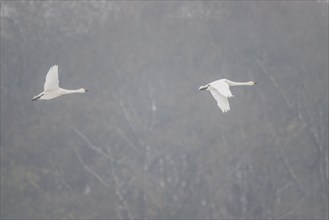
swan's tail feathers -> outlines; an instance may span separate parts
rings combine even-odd
[[[35,101],[41,98],[44,94],[45,93],[41,93],[38,95],[33,97],[32,100],[33,101]]]

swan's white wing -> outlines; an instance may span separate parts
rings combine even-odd
[[[211,83],[210,82],[210,86],[211,86],[217,90],[222,96],[227,97],[231,97],[233,96],[229,88],[229,85],[223,80],[219,80],[215,81]]]
[[[59,88],[58,71],[58,65],[54,65],[54,66],[50,68],[46,77],[46,80],[44,86],[44,91],[55,90],[57,90]]]
[[[224,96],[215,89],[215,88],[211,86],[210,85],[209,90],[217,102],[218,107],[224,112],[226,112],[230,110],[229,101],[228,103],[228,98]]]

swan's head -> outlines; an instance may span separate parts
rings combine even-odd
[[[250,81],[251,85],[254,85],[258,83],[254,81]]]
[[[200,86],[199,88],[200,92],[202,90],[206,90],[209,86],[210,85],[206,85],[204,86]]]
[[[82,88],[78,89],[83,93],[87,92],[88,90],[89,89]]]

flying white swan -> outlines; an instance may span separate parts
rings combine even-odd
[[[67,90],[59,87],[58,72],[58,65],[55,65],[49,69],[44,86],[44,91],[37,95],[33,97],[33,101],[40,99],[46,100],[53,99],[62,95],[74,93],[84,93],[88,91],[87,89],[82,88],[74,90]]]
[[[251,86],[256,84],[257,83],[253,81],[245,82],[235,82],[225,79],[221,79],[210,83],[204,86],[200,86],[198,90],[206,90],[210,91],[214,98],[216,99],[218,107],[224,112],[226,112],[230,110],[229,101],[228,103],[228,98],[233,96],[229,88],[231,86],[240,86],[247,85]]]

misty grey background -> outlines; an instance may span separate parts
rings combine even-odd
[[[277,219],[300,218],[313,219],[328,218],[328,4],[324,1],[143,1],[139,2],[59,1],[1,1],[1,218],[86,218],[90,219],[103,218],[129,219],[160,218],[236,219],[241,218],[259,219],[272,218]],[[210,93],[198,91],[198,87],[220,78],[242,81],[256,80],[257,86],[232,88],[231,111],[223,115]],[[31,98],[42,91],[46,73],[55,64],[59,65],[60,86],[70,89],[84,87],[90,89],[87,94],[68,95],[53,100],[32,102]]]

